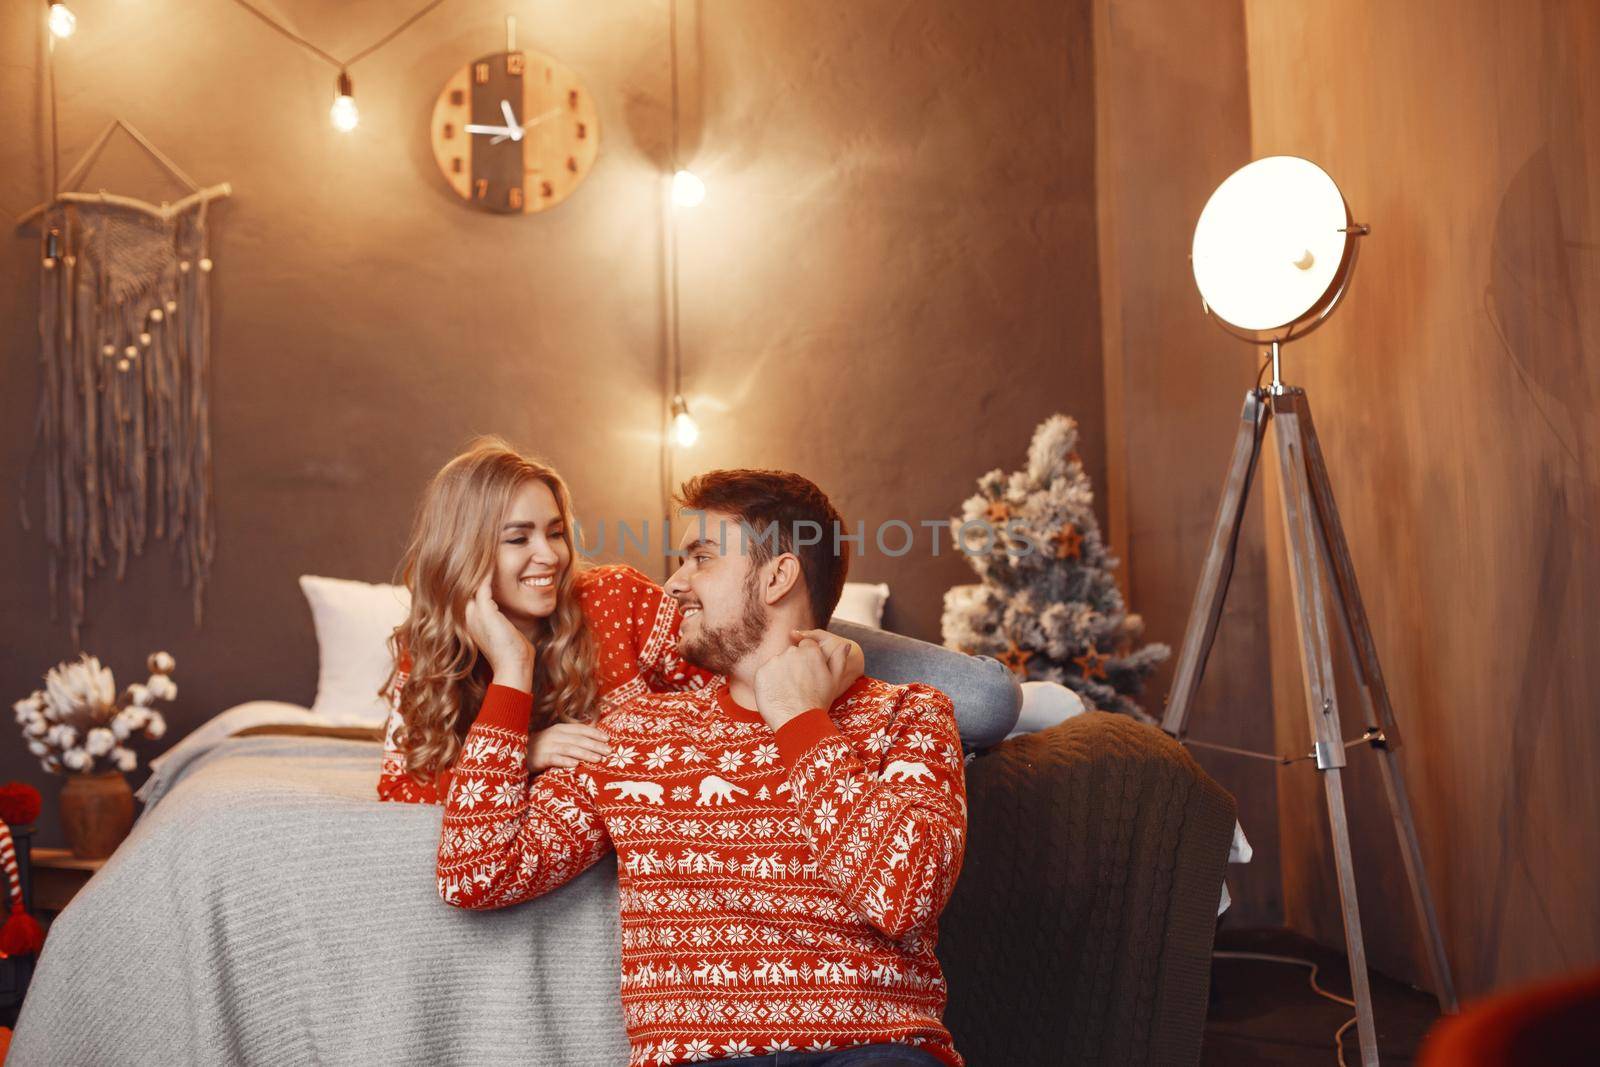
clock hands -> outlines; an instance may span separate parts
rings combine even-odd
[[[563,110],[560,106],[556,106],[523,124],[521,128],[525,131],[529,128],[561,113]]]
[[[517,125],[510,102],[503,99],[501,103],[501,109],[507,124],[503,126],[498,126],[479,124],[466,124],[464,128],[466,132],[474,134],[495,135],[489,143],[496,144],[506,139],[520,140],[526,127]]]
[[[508,139],[519,142],[527,130],[561,113],[561,106],[554,107],[522,124],[517,125],[510,101],[502,100],[501,105],[502,113],[506,119],[507,125],[501,126],[478,124],[466,124],[464,128],[466,132],[473,134],[492,135],[490,145],[497,144]]]
[[[489,144],[496,144],[508,137],[514,140],[520,140],[523,133],[532,127],[562,113],[562,108],[557,106],[524,123],[513,132],[511,127],[506,129],[491,140]]]

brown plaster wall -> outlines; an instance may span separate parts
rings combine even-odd
[[[1286,349],[1287,379],[1308,389],[1382,663],[1405,740],[1403,759],[1459,990],[1466,996],[1600,961],[1600,912],[1593,906],[1600,873],[1600,720],[1595,717],[1600,580],[1595,449],[1600,429],[1600,7],[1561,0],[1512,5],[1486,0],[1429,0],[1400,4],[1247,1],[1253,155],[1301,154],[1334,175],[1358,219],[1371,224],[1349,298],[1320,332]],[[1354,754],[1346,780],[1369,959],[1382,970],[1427,979],[1373,756]],[[1284,770],[1280,825],[1288,921],[1333,944],[1341,941],[1319,784],[1313,773]],[[1280,740],[1305,747],[1307,733],[1279,521],[1267,524],[1275,690]],[[1358,730],[1347,672],[1341,680],[1348,734]]]
[[[1235,0],[1178,5],[1155,0],[1098,0],[1095,11],[1102,273],[1112,529],[1115,547],[1128,561],[1123,589],[1146,621],[1147,638],[1169,643],[1174,655],[1152,679],[1146,707],[1159,716],[1170,686],[1218,505],[1244,393],[1255,380],[1256,353],[1206,320],[1188,263],[1195,220],[1217,184],[1250,157],[1243,7]],[[1262,751],[1274,745],[1266,629],[1266,592],[1259,490],[1242,531],[1224,616],[1188,723],[1191,738]],[[1230,867],[1231,924],[1275,924],[1283,918],[1277,853],[1276,776],[1271,764],[1196,747],[1196,759],[1238,799],[1241,823],[1256,853],[1250,864]]]
[[[95,580],[83,642],[126,681],[153,648],[176,655],[181,698],[170,719],[173,739],[231,704],[265,697],[310,703],[315,683],[315,641],[295,576],[309,572],[381,581],[391,576],[420,486],[474,432],[500,432],[549,458],[569,476],[584,516],[607,521],[657,519],[664,335],[658,176],[670,156],[666,3],[447,4],[352,71],[363,124],[340,136],[326,119],[335,74],[231,4],[84,4],[77,34],[56,53],[63,168],[115,114],[130,120],[201,182],[232,181],[236,196],[215,208],[213,432],[218,546],[204,625],[196,628],[164,543],[152,543],[122,581]],[[1079,417],[1090,475],[1103,486],[1106,469],[1096,253],[1089,4],[853,3],[821,6],[709,0],[683,6],[685,154],[711,187],[707,203],[685,217],[680,241],[684,383],[705,433],[676,474],[732,463],[792,467],[822,483],[852,520],[948,517],[985,469],[1020,464],[1033,424],[1057,409]],[[519,41],[568,62],[598,99],[604,140],[596,170],[566,204],[544,217],[496,218],[463,208],[435,170],[425,126],[436,93],[455,67],[502,46],[506,11],[519,15]],[[35,7],[8,3],[0,14],[0,205],[17,213],[46,195],[49,139]],[[15,700],[78,647],[49,615],[42,538],[0,523],[0,688]],[[15,487],[28,455],[36,396],[37,245],[17,234],[0,253],[0,337],[8,387],[0,395],[0,473]],[[912,555],[860,559],[853,577],[891,583],[891,626],[936,641],[943,589],[972,575],[958,558],[930,556],[925,531]],[[356,52],[415,8],[403,0],[275,0],[268,8],[333,54]],[[136,150],[114,143],[86,184],[158,200],[179,195]],[[14,737],[0,745],[0,774],[56,789]],[[655,555],[629,558],[658,574]]]

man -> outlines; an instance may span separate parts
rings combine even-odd
[[[849,557],[837,551],[838,514],[816,486],[794,473],[735,470],[705,474],[687,483],[679,501],[697,519],[684,534],[684,563],[665,586],[683,608],[679,653],[724,677],[701,691],[645,695],[607,714],[599,723],[609,737],[610,758],[528,776],[525,761],[532,696],[512,685],[493,685],[463,747],[447,802],[438,863],[441,896],[458,907],[496,909],[530,899],[565,883],[614,847],[618,854],[623,938],[622,999],[634,1066],[713,1061],[844,1067],[962,1064],[940,1019],[947,991],[934,951],[938,918],[959,873],[966,829],[962,753],[949,700],[926,685],[896,686],[861,676],[849,657],[855,648],[823,631],[843,588]]]

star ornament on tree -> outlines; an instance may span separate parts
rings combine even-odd
[[[1074,526],[1068,525],[1057,534],[1054,540],[1056,559],[1078,559],[1081,555],[1082,536]]]
[[[1027,662],[1034,655],[1031,651],[1022,649],[1013,642],[1008,649],[998,655],[998,660],[1018,676],[1025,676]]]
[[[1109,658],[1101,653],[1094,646],[1090,646],[1083,656],[1073,657],[1073,662],[1079,666],[1085,678],[1095,677],[1105,681],[1108,676],[1103,665]]]

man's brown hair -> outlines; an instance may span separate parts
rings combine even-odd
[[[750,469],[727,469],[708,472],[691,478],[682,485],[676,499],[681,507],[701,512],[716,511],[732,515],[751,532],[745,541],[754,569],[778,555],[791,552],[798,557],[816,628],[826,627],[841,596],[848,572],[849,554],[837,552],[837,537],[843,521],[825,494],[812,481],[792,472]]]

